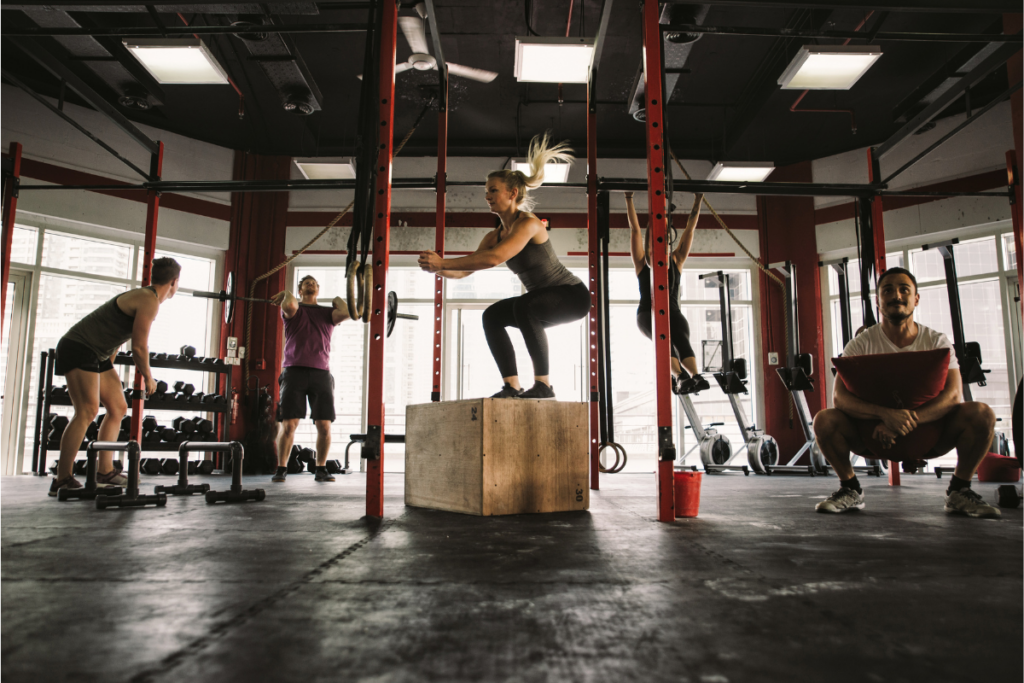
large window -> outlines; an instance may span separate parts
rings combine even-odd
[[[960,241],[954,248],[965,341],[980,343],[984,368],[990,371],[986,376],[986,386],[970,385],[973,399],[988,404],[1000,419],[996,428],[1009,437],[1013,395],[1021,375],[1019,352],[1019,326],[1012,324],[1016,277],[1013,235],[1004,233]],[[918,280],[920,301],[914,317],[917,322],[942,332],[954,341],[943,258],[938,250],[909,246],[887,255],[887,266],[906,266]],[[839,315],[838,280],[830,267],[829,282],[832,348],[837,356],[843,348]],[[859,292],[858,261],[851,259],[849,268],[852,292],[850,300],[852,324],[855,331],[861,324],[861,304]],[[955,451],[930,462],[930,466],[950,466],[956,462]],[[876,293],[872,290],[872,303]]]
[[[18,420],[3,420],[4,472],[31,471],[41,354],[53,348],[70,327],[109,299],[140,285],[142,246],[133,241],[99,238],[55,230],[16,226],[13,236],[12,263],[14,268],[32,274],[33,292],[24,299],[28,314],[19,318],[27,330],[25,350],[28,360],[24,365],[20,396],[4,396],[4,410],[19,410]],[[190,297],[191,290],[210,290],[215,280],[216,263],[213,259],[158,250],[155,257],[171,256],[183,265],[178,295],[163,304],[150,332],[149,349],[153,352],[177,353],[182,345],[195,346],[200,354],[212,354],[216,327],[214,321],[221,307],[210,300]],[[177,381],[192,383],[198,391],[212,391],[212,377],[203,372],[155,370],[154,376],[171,384]],[[135,377],[128,366],[115,366],[126,384]],[[52,412],[71,416],[71,407],[53,406]],[[6,345],[3,351],[4,364],[13,357]],[[162,423],[169,424],[173,415],[157,415]],[[64,378],[56,375],[53,379],[55,387],[64,385]],[[48,459],[53,460],[57,453],[48,453]]]

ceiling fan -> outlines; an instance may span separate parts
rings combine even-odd
[[[425,22],[427,15],[425,4],[420,2],[415,7],[418,17],[405,16],[398,18],[398,24],[413,53],[406,61],[395,65],[395,74],[412,69],[424,71],[437,69],[437,60],[429,52],[425,28]],[[464,66],[450,62],[446,62],[450,74],[485,83],[491,82],[498,76],[496,72]],[[362,79],[362,74],[357,77]]]

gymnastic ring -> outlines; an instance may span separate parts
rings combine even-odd
[[[622,456],[621,463],[617,463],[617,466],[611,471],[608,473],[618,473],[623,471],[627,463],[628,459],[627,455],[626,450],[622,445],[615,443],[614,445],[618,447],[621,452]]]
[[[603,473],[616,473],[621,471],[625,464],[625,449],[620,445],[614,442],[605,442],[599,447],[598,458],[599,471]],[[609,469],[602,466],[600,462],[600,456],[604,449],[610,447],[615,451],[615,462]]]
[[[365,323],[369,323],[371,317],[370,313],[373,291],[373,270],[372,265],[362,264],[360,270],[362,277],[362,286],[359,292],[358,298],[361,318]]]
[[[351,266],[347,276],[347,304],[350,317],[353,321],[359,320],[360,316],[360,312],[357,306],[357,299],[356,290],[359,279],[359,274],[360,264],[356,263]]]

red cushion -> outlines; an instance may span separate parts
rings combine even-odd
[[[938,396],[945,386],[949,362],[949,349],[832,358],[833,364],[847,389],[857,397],[867,402],[888,408],[913,410]],[[923,424],[906,436],[897,437],[892,447],[886,449],[871,436],[879,420],[855,420],[860,436],[870,452],[877,458],[897,461],[935,457],[932,451],[941,436],[942,422],[934,422]]]
[[[1019,482],[1021,471],[1020,462],[1014,457],[1003,456],[995,453],[988,453],[983,459],[977,470],[979,481],[984,482]]]

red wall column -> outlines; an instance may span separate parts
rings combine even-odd
[[[826,406],[825,386],[826,356],[832,356],[824,347],[822,325],[822,304],[816,240],[813,197],[764,197],[757,198],[761,256],[765,265],[790,260],[796,267],[796,292],[798,304],[798,319],[790,324],[798,324],[800,336],[800,353],[811,353],[814,360],[813,374],[815,391],[804,393],[812,416]],[[768,364],[767,351],[778,351],[781,364],[786,362],[785,304],[781,289],[764,275],[760,274],[761,323],[764,348],[763,361],[766,432],[778,441],[781,461],[787,462],[803,445],[805,438],[794,409],[790,420],[792,400],[776,371],[777,367]],[[774,182],[812,182],[811,162],[777,168],[769,178]],[[800,464],[807,464],[805,455]]]
[[[225,260],[225,275],[233,272],[236,294],[247,296],[251,282],[285,260],[284,250],[289,196],[287,192],[232,193],[229,247]],[[246,345],[245,335],[247,307],[253,305],[252,338],[242,363],[250,362],[250,381],[253,387],[269,385],[276,406],[279,396],[278,377],[282,360],[283,344],[283,325],[278,308],[267,304],[254,304],[238,301],[231,324],[222,325],[221,356],[226,356],[227,337],[237,337],[239,348]],[[290,157],[257,155],[239,151],[235,153],[234,180],[279,180],[290,178]],[[229,431],[231,440],[243,440],[246,430],[248,397],[255,399],[244,385],[244,365],[234,368],[231,381],[243,405]],[[257,285],[255,297],[268,298],[285,288],[287,269],[283,269]]]
[[[20,180],[22,153],[22,145],[18,143],[11,143],[9,155],[12,159],[13,169],[13,176],[4,189],[2,212],[2,258],[2,266],[0,276],[0,322],[4,319],[6,304],[6,293],[10,272],[10,263],[13,238],[13,232],[17,202],[17,185]]]

